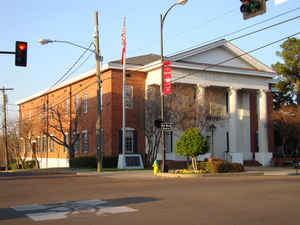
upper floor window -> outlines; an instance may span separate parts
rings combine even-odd
[[[132,109],[133,107],[133,87],[131,86],[126,85],[125,88],[125,107],[128,109]]]
[[[83,104],[83,112],[86,113],[87,113],[87,107],[88,101],[87,103],[88,97],[88,96],[87,92],[84,93]]]
[[[54,112],[55,114],[54,108],[54,104],[51,105],[50,119],[52,119],[53,121],[54,117]]]
[[[68,116],[69,112],[69,99],[66,99],[65,104],[65,116]]]
[[[38,122],[40,122],[40,107],[38,107],[37,110],[37,114]]]
[[[31,111],[29,111],[28,114],[28,120],[31,120]]]
[[[79,108],[79,97],[77,94],[75,97],[75,108],[76,114],[78,112]]]
[[[47,118],[47,106],[45,103],[43,106],[44,119],[46,122]]]

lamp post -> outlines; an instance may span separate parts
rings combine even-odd
[[[213,141],[214,137],[214,131],[216,130],[216,126],[213,124],[212,123],[209,127],[210,132],[211,130],[211,158],[214,158],[214,139]]]
[[[165,19],[167,15],[171,10],[173,8],[177,5],[182,5],[186,4],[188,0],[179,0],[171,6],[166,12],[165,14],[160,14],[160,43],[161,63],[161,107],[161,118],[162,122],[166,122],[164,120],[164,96],[163,91],[164,93],[163,74],[163,64],[164,60],[163,47],[163,27]],[[165,142],[164,131],[165,130],[161,129],[161,149],[162,159],[161,172],[166,172],[165,165]]]
[[[101,104],[102,106],[101,99],[101,90],[100,69],[100,61],[102,61],[102,57],[100,56],[99,49],[99,41],[98,20],[98,13],[99,12],[95,11],[95,32],[94,36],[95,40],[95,50],[92,50],[83,46],[74,43],[69,41],[65,41],[46,39],[41,39],[40,38],[39,43],[43,45],[56,42],[57,43],[64,43],[78,47],[94,53],[95,54],[96,62],[96,66],[97,88],[97,109],[96,130],[96,146],[97,166],[97,171],[99,174],[102,170],[102,160],[103,156],[102,151],[104,152],[104,151],[101,147],[103,139],[102,138],[102,111]]]

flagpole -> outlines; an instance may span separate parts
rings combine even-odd
[[[125,84],[126,74],[126,39],[125,35],[126,29],[126,17],[124,17],[123,24],[122,36],[123,52],[122,56],[123,66],[123,76],[122,91],[123,89],[122,98],[122,151],[124,163],[124,167],[125,165],[125,145],[126,127],[126,120],[125,101],[125,88],[126,82]]]

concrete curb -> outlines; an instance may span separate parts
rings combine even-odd
[[[206,174],[183,174],[165,173],[159,173],[155,176],[161,177],[172,178],[189,178],[206,177],[228,177],[245,176],[264,176],[264,172],[238,172],[236,173],[224,173]]]

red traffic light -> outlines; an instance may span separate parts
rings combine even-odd
[[[21,43],[17,45],[18,49],[22,51],[23,51],[27,48],[26,44],[22,43]]]
[[[15,60],[15,65],[17,66],[21,66],[26,67],[27,63],[27,42],[24,42],[16,41],[16,45]]]

